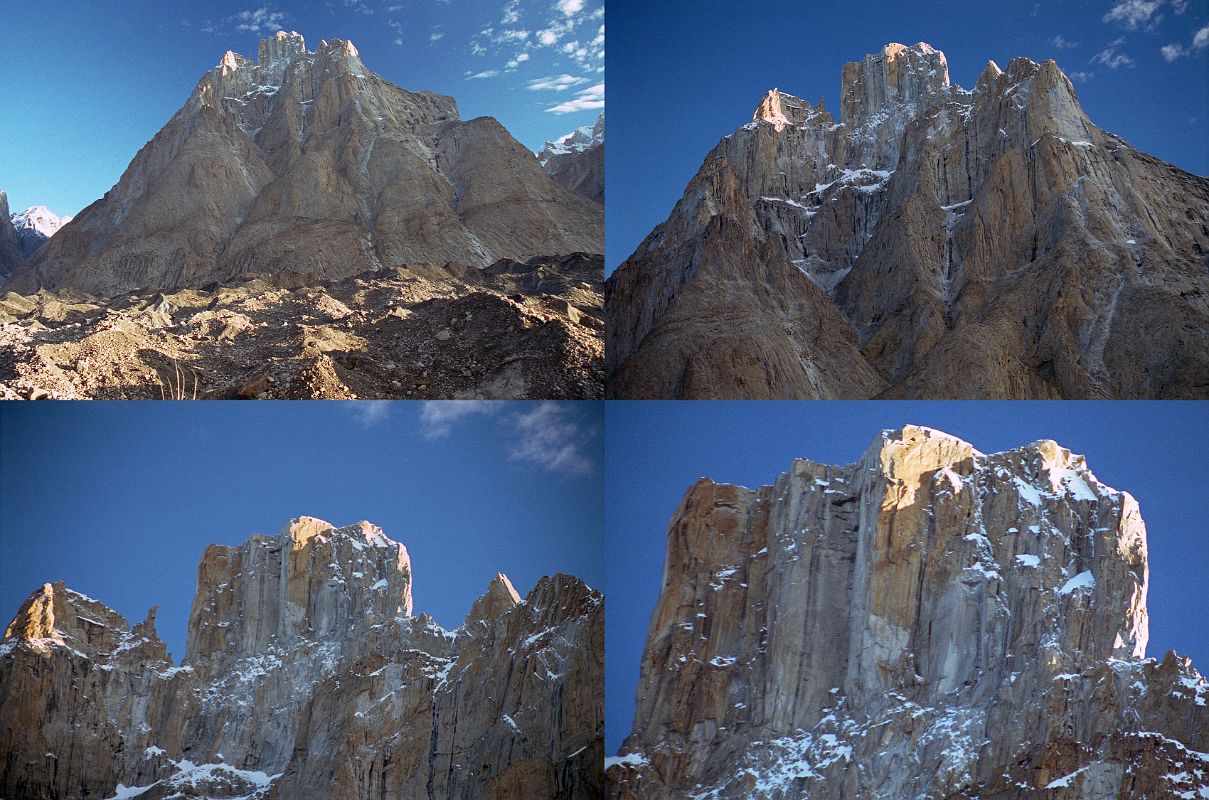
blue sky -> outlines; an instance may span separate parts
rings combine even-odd
[[[132,624],[142,620],[151,604],[161,605],[156,625],[178,664],[183,655],[187,618],[196,584],[197,563],[208,543],[239,545],[253,532],[277,534],[292,517],[309,514],[343,526],[366,518],[407,546],[413,564],[415,613],[430,612],[443,627],[457,627],[498,570],[506,573],[523,597],[542,575],[566,571],[598,589],[602,581],[602,411],[600,403],[375,402],[321,402],[0,404],[0,610],[6,626],[27,596],[44,583],[58,580],[122,612]]]
[[[1161,657],[1169,648],[1190,656],[1203,672],[1209,672],[1209,621],[1204,612],[1204,578],[1209,570],[1209,404],[1202,402],[882,402],[633,402],[609,401],[606,410],[606,573],[606,749],[612,755],[631,727],[639,664],[650,616],[659,592],[668,523],[689,484],[702,476],[752,487],[769,484],[799,456],[834,465],[855,462],[882,429],[920,423],[959,436],[984,452],[999,452],[1048,437],[1087,457],[1088,466],[1104,484],[1134,495],[1147,525],[1150,562],[1150,640],[1147,655]]]
[[[317,0],[310,2],[226,0],[201,4],[184,0],[124,0],[120,3],[68,2],[51,8],[35,3],[4,4],[7,75],[0,88],[0,189],[6,189],[14,212],[39,203],[60,214],[73,215],[104,194],[117,180],[134,155],[180,108],[199,79],[229,49],[255,58],[258,40],[280,29],[299,31],[313,51],[320,39],[352,39],[368,68],[408,90],[429,89],[456,97],[462,117],[495,116],[529,149],[540,149],[543,142],[595,121],[603,103],[603,0]]]
[[[1209,3],[1205,0],[1038,0],[898,2],[894,0],[811,3],[783,0],[681,0],[654,3],[642,0],[611,0],[608,6],[610,107],[609,124],[606,261],[609,272],[629,255],[654,226],[663,221],[717,140],[747,122],[763,94],[773,86],[815,102],[823,95],[832,114],[838,114],[841,70],[845,62],[859,60],[890,42],[927,42],[946,53],[952,82],[971,88],[989,58],[1004,66],[1012,57],[1024,55],[1038,61],[1051,58],[1071,77],[1087,115],[1100,126],[1123,137],[1135,147],[1199,175],[1209,174],[1209,128],[1207,122],[1209,31],[1194,44],[1195,34],[1209,26]]]

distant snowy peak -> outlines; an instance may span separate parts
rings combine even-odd
[[[55,234],[60,228],[71,220],[72,216],[59,216],[44,206],[38,205],[29,208],[22,212],[12,215],[11,222],[18,231],[29,230],[37,232],[47,239]]]
[[[537,154],[540,162],[544,165],[551,156],[585,152],[604,143],[604,116],[602,112],[593,126],[580,126],[573,131],[553,141],[547,141],[541,151]]]
[[[37,250],[64,225],[71,221],[72,216],[58,216],[43,205],[31,207],[22,212],[12,215],[10,220],[16,232],[22,253],[27,258]]]

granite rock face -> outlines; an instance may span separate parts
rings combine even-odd
[[[611,796],[619,798],[834,798],[879,797],[1083,798],[1192,797],[1209,789],[1209,685],[1187,660],[1170,653],[1161,661],[1147,658],[1147,544],[1136,500],[1097,481],[1082,458],[1047,440],[991,456],[932,429],[910,426],[883,434],[856,464],[840,467],[799,460],[772,485],[753,490],[703,479],[688,490],[670,525],[663,587],[650,624],[640,675],[634,728],[607,772]]]
[[[840,116],[774,88],[759,103],[752,120],[715,146],[667,220],[655,229],[606,284],[608,394],[618,398],[856,398],[860,397],[1121,398],[1205,397],[1209,384],[1209,182],[1135,150],[1085,117],[1072,84],[1054,63],[1015,58],[1003,70],[989,61],[973,91],[951,84],[944,54],[922,42],[909,48],[895,43],[844,68]]]
[[[598,203],[604,203],[605,178],[604,118],[603,112],[594,125],[579,128],[555,141],[547,143],[537,155],[540,162],[547,173],[558,184]]]
[[[503,575],[497,575],[463,627],[446,632],[426,615],[412,617],[412,570],[406,549],[366,521],[343,529],[306,517],[292,521],[279,536],[254,535],[240,547],[208,547],[199,567],[185,660],[175,667],[155,631],[155,611],[132,629],[118,613],[59,584],[46,584],[23,604],[0,645],[0,699],[5,710],[0,726],[0,796],[7,798],[234,798],[270,800],[301,797],[406,800],[414,798],[597,797],[601,792],[603,607],[601,596],[570,575],[546,576],[522,601]]]
[[[174,289],[260,277],[282,287],[296,287],[414,263],[455,263],[483,267],[495,261],[602,251],[603,215],[599,206],[551,181],[535,158],[492,117],[462,121],[452,97],[400,89],[365,68],[353,43],[334,39],[309,52],[300,34],[281,32],[261,42],[256,62],[230,51],[202,77],[186,103],[134,159],[116,186],[52,239],[8,283],[13,292],[69,288],[107,297],[138,289]]]

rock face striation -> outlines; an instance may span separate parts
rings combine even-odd
[[[292,521],[279,536],[254,535],[240,547],[209,546],[201,560],[183,664],[175,667],[155,631],[155,609],[132,629],[118,613],[59,584],[47,584],[30,596],[10,625],[0,646],[0,796],[7,798],[194,798],[268,800],[300,797],[407,800],[424,798],[598,797],[602,787],[602,597],[572,576],[543,577],[523,601],[505,577],[497,574],[460,629],[444,631],[427,615],[412,617],[412,570],[406,549],[367,522],[342,528],[305,516]]]
[[[670,525],[663,588],[648,629],[632,733],[606,771],[615,798],[799,798],[910,797],[987,799],[1197,797],[1209,792],[1209,685],[1186,658],[1147,659],[1147,550],[1145,530],[1135,499],[1099,483],[1082,459],[1049,440],[990,456],[935,430],[911,426],[883,433],[858,462],[841,468],[798,459],[773,485],[754,490],[703,479],[688,490]]]
[[[603,217],[600,207],[552,182],[536,159],[491,117],[462,121],[452,97],[400,89],[365,68],[353,43],[336,39],[308,51],[300,34],[281,32],[261,42],[256,61],[231,52],[202,77],[186,103],[134,159],[118,183],[15,273],[7,288],[18,293],[67,288],[110,297],[135,289],[175,289],[259,277],[283,287],[298,287],[413,263],[457,263],[483,267],[499,260],[602,252]]]
[[[715,146],[667,220],[657,227],[606,283],[608,393],[617,398],[855,398],[859,397],[1124,398],[1206,397],[1209,382],[1209,182],[1140,152],[1087,119],[1070,82],[1054,62],[1014,58],[1004,71],[989,61],[972,91],[950,83],[945,55],[922,42],[909,48],[896,43],[843,68],[840,116],[773,88],[760,102],[752,120]]]
[[[605,186],[604,116],[602,112],[594,125],[581,127],[555,141],[548,141],[537,155],[544,169],[557,183],[603,205]]]

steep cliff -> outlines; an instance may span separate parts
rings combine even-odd
[[[910,426],[882,434],[857,463],[840,467],[799,460],[772,485],[755,490],[701,480],[688,490],[670,525],[663,587],[648,630],[632,732],[607,770],[611,796],[621,798],[838,798],[875,797],[1084,798],[1194,797],[1209,790],[1209,685],[1187,660],[1170,653],[1161,661],[1146,659],[1148,567],[1145,529],[1135,499],[1098,482],[1082,458],[1047,440],[991,456],[932,429]]]
[[[657,227],[606,283],[606,365],[611,397],[756,398],[956,397],[991,398],[1205,397],[1209,379],[1209,182],[1139,152],[1086,118],[1071,83],[1054,62],[1013,58],[1005,71],[989,61],[972,91],[951,84],[944,54],[923,43],[908,47],[894,43],[842,69],[841,116],[774,88],[759,103],[751,121],[715,146],[667,220]]]
[[[282,31],[260,43],[256,61],[229,51],[202,77],[185,104],[136,156],[116,185],[50,241],[12,277],[7,288],[22,294],[44,289],[72,289],[111,297],[135,289],[177,289],[260,276],[278,286],[297,287],[415,263],[486,266],[500,259],[602,252],[603,213],[596,205],[552,182],[536,159],[492,117],[461,121],[454,99],[429,92],[409,92],[367,70],[352,42],[334,39],[309,52],[301,35]]]
[[[292,521],[279,536],[254,535],[240,547],[210,546],[200,562],[185,659],[175,668],[154,628],[155,610],[135,628],[102,604],[57,584],[43,586],[23,605],[0,643],[0,796],[7,798],[261,798],[384,798],[595,797],[601,789],[602,597],[576,579],[562,574],[541,579],[524,600],[497,574],[460,629],[442,630],[429,616],[412,617],[412,569],[406,549],[367,522],[343,528],[305,517]]]

